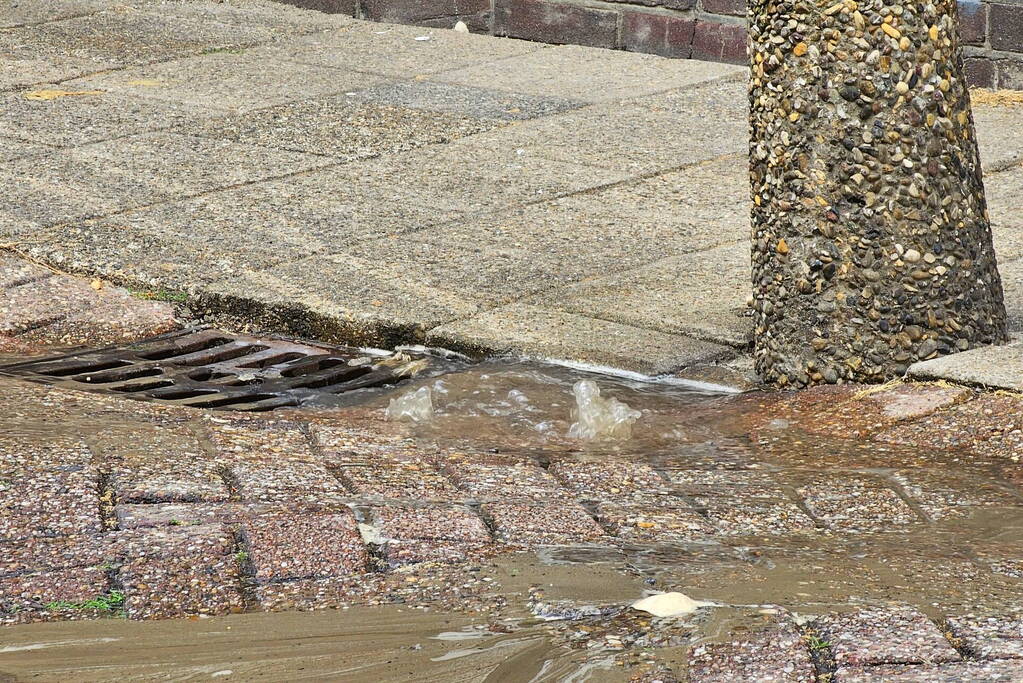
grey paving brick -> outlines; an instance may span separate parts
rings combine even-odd
[[[7,28],[58,20],[92,13],[108,7],[110,3],[106,0],[36,0],[32,2],[20,2],[16,0],[7,0],[3,8],[4,12],[0,17],[0,28]]]

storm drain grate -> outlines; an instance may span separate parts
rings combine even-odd
[[[260,338],[209,329],[193,329],[166,334],[123,347],[81,352],[1,366],[0,373],[30,380],[141,399],[204,408],[256,411],[299,405],[361,389],[393,385],[427,368],[431,361],[425,358],[414,359],[405,354],[373,355],[354,349],[271,338]]]

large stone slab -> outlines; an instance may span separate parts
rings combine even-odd
[[[349,186],[356,186],[367,192],[401,193],[409,201],[461,211],[486,212],[515,205],[530,204],[619,182],[628,176],[618,171],[590,167],[572,162],[518,154],[505,148],[492,148],[484,142],[476,143],[477,135],[452,144],[430,146],[406,155],[394,155],[337,169],[337,182]],[[478,240],[471,238],[464,244],[476,244]]]
[[[572,45],[565,45],[500,61],[446,72],[435,76],[435,80],[472,86],[497,88],[520,93],[567,97],[589,102],[605,102],[644,95],[705,82],[742,73],[744,69],[735,66],[692,60],[670,60],[651,55],[616,51]]]
[[[46,55],[67,55],[125,65],[149,63],[212,50],[233,48],[267,42],[274,37],[270,29],[205,21],[198,17],[192,18],[164,11],[162,7],[134,7],[126,5],[117,5],[96,13],[14,30],[19,33],[19,41]]]
[[[247,111],[324,95],[353,91],[380,83],[380,77],[347,70],[343,71],[304,64],[273,61],[265,55],[256,55],[249,51],[211,53],[106,73],[72,81],[64,85],[70,89],[90,90],[97,89],[180,103],[217,112]]]
[[[749,247],[745,242],[663,260],[640,268],[585,281],[547,293],[536,299],[544,305],[559,310],[670,333],[691,335],[729,345],[742,346],[748,344],[751,327],[746,304],[749,288]]]
[[[626,369],[648,374],[662,374],[684,366],[728,357],[731,353],[728,348],[680,336],[648,331],[577,315],[562,313],[524,304],[511,304],[468,319],[441,326],[430,331],[428,343],[472,351],[507,352],[548,359],[567,360]]]
[[[493,38],[441,29],[376,24],[367,22],[354,22],[342,29],[291,41],[283,45],[265,46],[249,53],[275,64],[283,61],[332,67],[348,72],[352,69],[395,77],[413,77],[545,50],[547,46],[526,41]]]
[[[225,187],[327,165],[328,161],[314,156],[162,132],[151,133],[59,151],[45,156],[15,160],[0,170],[0,182],[6,188],[0,199],[0,235],[36,227],[67,223]]]

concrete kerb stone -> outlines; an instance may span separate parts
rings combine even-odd
[[[916,363],[909,368],[909,375],[918,379],[941,379],[966,384],[1017,391],[1023,391],[1023,341],[1018,340],[1003,346],[992,346]]]
[[[745,242],[666,259],[637,269],[564,287],[536,297],[536,302],[556,310],[589,316],[641,328],[692,336],[731,346],[745,347],[752,331],[747,306],[749,248]]]
[[[427,344],[450,348],[476,356],[506,353],[549,359],[565,360],[623,369],[651,375],[665,374],[685,366],[727,359],[735,354],[730,348],[680,336],[635,329],[628,326],[523,304],[511,304],[468,319],[442,325],[430,330],[426,339]]]

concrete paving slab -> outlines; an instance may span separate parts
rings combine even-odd
[[[1016,260],[1006,262],[999,260],[998,269],[1002,282],[1004,293],[1004,299],[1008,317],[1009,328],[1011,332],[1018,334],[1023,330],[1023,260]]]
[[[1023,160],[1023,141],[1017,132],[1023,128],[1023,105],[996,106],[979,104],[973,106],[973,111],[984,172],[997,171],[1019,163]]]
[[[24,32],[26,37],[45,54],[70,55],[122,64],[144,64],[207,51],[254,45],[271,40],[274,34],[270,29],[191,19],[176,13],[164,11],[160,5],[152,8],[117,5],[101,12],[16,30]]]
[[[526,122],[474,137],[470,143],[513,151],[521,155],[531,155],[618,170],[632,174],[650,173],[745,152],[747,145],[745,134],[746,121],[745,86],[738,83],[715,83],[691,90],[692,107],[684,112],[675,112],[662,108],[656,109],[645,101],[622,104],[595,105],[549,118]],[[711,107],[710,102],[722,101],[721,107]]]
[[[662,374],[692,364],[726,358],[732,353],[728,348],[680,336],[639,330],[627,326],[523,304],[512,304],[469,319],[447,324],[431,330],[427,339],[428,343],[474,352],[513,353],[529,356],[567,360],[614,367],[650,374]]]
[[[495,306],[550,287],[553,279],[570,277],[557,267],[531,251],[511,248],[504,249],[485,246],[475,247],[457,242],[438,244],[423,241],[413,236],[406,239],[385,239],[362,242],[347,249],[337,257],[351,255],[357,259],[375,263],[377,269],[391,271],[392,277],[404,279],[436,291],[457,294],[461,299],[485,306]]]
[[[344,27],[355,22],[352,18],[343,14],[334,14],[292,7],[285,8],[275,0],[187,0],[180,2],[169,3],[164,0],[135,0],[131,4],[141,8],[155,10],[168,15],[205,24],[213,23],[257,29],[265,34],[268,41],[279,41],[288,40],[290,36],[331,30]]]
[[[353,70],[396,77],[412,77],[484,63],[548,49],[545,44],[509,39],[499,39],[447,30],[365,22],[355,22],[341,29],[323,34],[301,38],[284,45],[265,46],[250,52],[275,64],[284,61],[332,67],[347,71]]]
[[[912,377],[923,379],[945,379],[950,381],[1018,391],[1023,391],[1023,342],[1017,341],[1007,345],[987,347],[916,363],[910,366],[909,373]]]
[[[102,10],[110,5],[110,0],[34,0],[30,2],[21,0],[0,0],[0,28],[10,28],[52,21],[89,14]]]
[[[47,226],[100,216],[153,203],[322,166],[327,163],[320,157],[166,133],[151,133],[59,151],[45,156],[15,160],[0,169],[0,181],[6,189],[0,200],[0,226],[19,221],[28,225]]]
[[[209,115],[201,110],[171,102],[165,102],[116,93],[88,90],[86,95],[71,95],[48,100],[30,99],[21,92],[15,92],[0,96],[0,136],[9,136],[56,147],[75,146],[143,132],[166,128]],[[37,89],[64,89],[58,85],[44,85]]]
[[[121,63],[111,60],[77,56],[72,54],[56,53],[42,45],[27,32],[35,29],[29,27],[0,32],[0,91],[27,87],[34,84],[55,82],[73,78],[105,70],[119,68]]]
[[[705,82],[742,73],[744,68],[729,65],[691,60],[672,60],[651,55],[571,45],[564,45],[488,64],[477,65],[438,74],[434,80],[471,86],[496,88],[520,93],[567,97],[588,102],[606,102],[644,95]]]
[[[460,114],[478,118],[504,120],[527,120],[557,114],[584,106],[582,101],[560,97],[524,95],[485,88],[464,86],[418,80],[372,87],[357,93],[353,97],[379,104]]]
[[[249,50],[239,53],[219,52],[102,74],[66,83],[66,88],[87,90],[99,89],[180,103],[226,113],[259,109],[318,96],[353,91],[380,83],[383,79],[375,76],[308,65],[268,61],[266,56],[253,55]]]
[[[0,162],[5,162],[24,157],[43,154],[54,149],[46,145],[10,137],[0,135]]]
[[[485,144],[472,144],[474,137],[463,140],[466,144],[436,145],[417,150],[410,154],[389,156],[356,165],[347,165],[337,170],[336,182],[349,186],[359,186],[363,191],[401,193],[410,201],[461,211],[491,211],[583,191],[624,180],[627,176],[621,172],[543,158],[519,155],[502,148],[491,148]],[[475,238],[466,243],[476,245]]]
[[[626,272],[619,272],[548,292],[536,298],[537,303],[553,309],[668,333],[683,334],[739,347],[749,344],[752,323],[745,303],[749,288],[749,247],[747,243],[739,243],[664,260]]]
[[[395,106],[379,105],[354,99],[351,95],[340,94],[300,101],[238,115],[219,118],[180,128],[180,132],[295,151],[301,151],[352,160],[408,151],[426,145],[442,143],[493,129],[501,124],[495,120],[487,120],[453,113],[424,111]]]
[[[432,205],[429,198],[407,194],[398,186],[363,187],[346,176],[339,176],[335,167],[247,185],[187,199],[158,204],[105,219],[45,229],[34,228],[25,248],[32,254],[68,270],[94,273],[110,280],[144,286],[187,290],[254,270],[263,270],[287,260],[295,261],[317,253],[336,253],[362,240],[385,237],[424,228],[457,217],[461,213]]]

